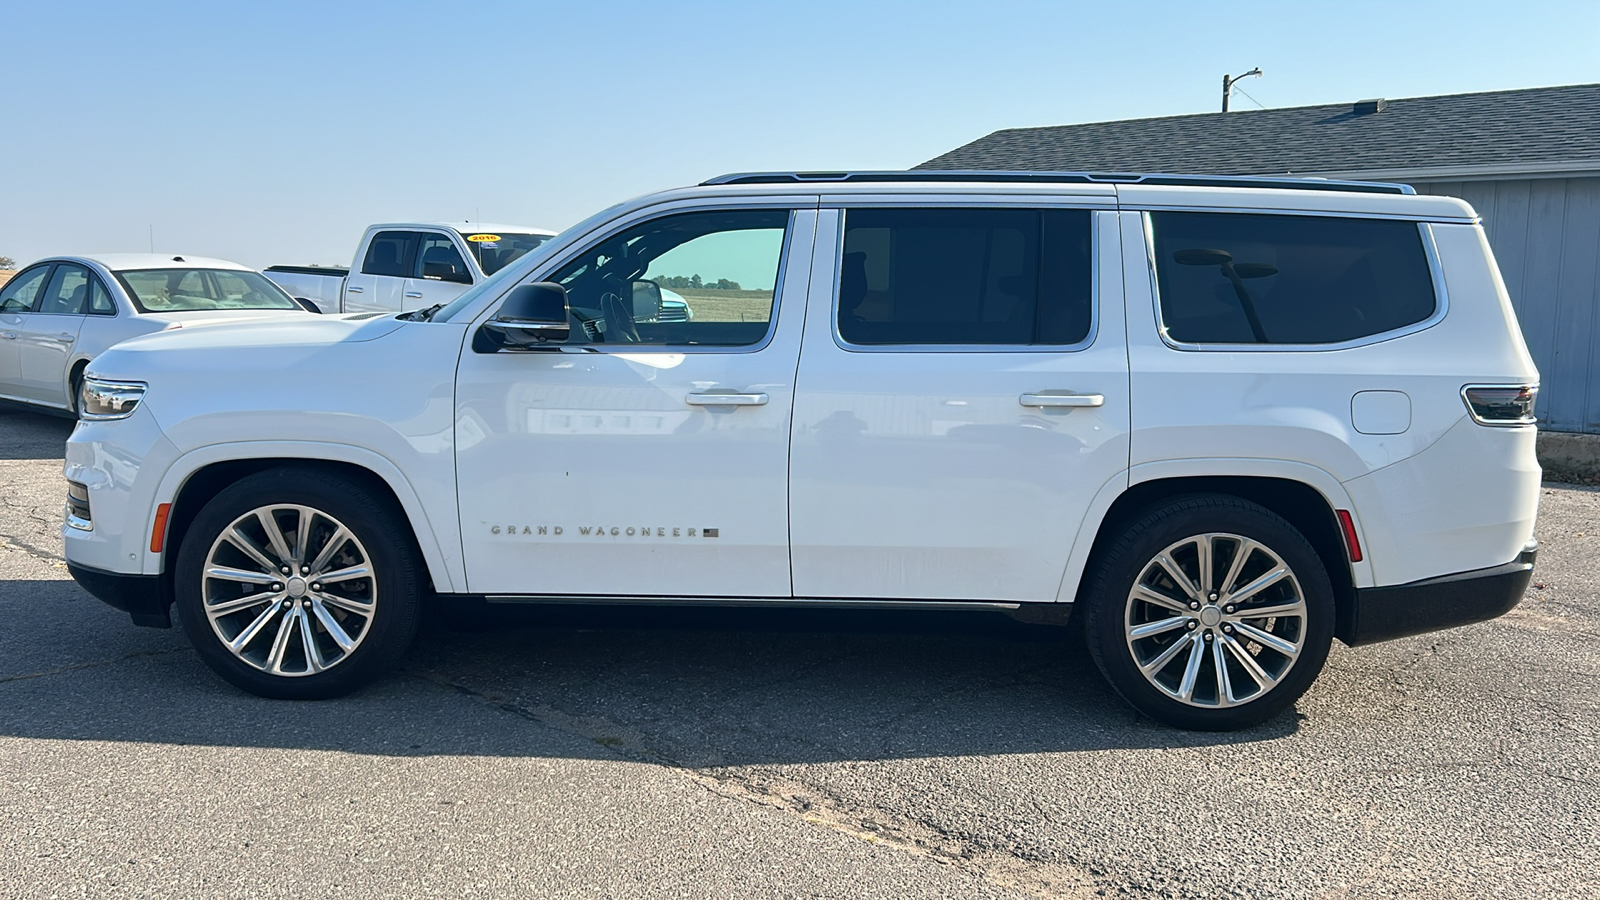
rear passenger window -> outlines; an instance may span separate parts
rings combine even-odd
[[[1070,345],[1087,338],[1092,320],[1091,212],[1087,210],[991,209],[906,209],[853,209],[846,212],[844,248],[838,292],[840,336],[849,343],[865,345]]]
[[[361,273],[384,276],[410,277],[416,253],[418,234],[412,232],[389,231],[376,233],[363,262]]]
[[[64,315],[81,315],[85,313],[88,300],[90,277],[88,272],[80,266],[68,264],[59,264],[36,310],[40,313]]]
[[[1417,222],[1332,217],[1176,212],[1151,212],[1162,318],[1166,333],[1173,341],[1201,344],[1332,344],[1384,333],[1427,320],[1436,310],[1436,296]]]

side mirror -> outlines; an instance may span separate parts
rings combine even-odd
[[[662,294],[660,285],[654,281],[644,280],[634,280],[632,284],[632,309],[634,322],[655,322],[659,320],[662,307]]]
[[[520,285],[513,289],[494,317],[485,323],[480,331],[499,349],[529,349],[565,342],[569,336],[568,303],[565,289],[551,281]]]
[[[430,279],[434,279],[447,282],[471,284],[471,277],[468,273],[459,271],[454,264],[443,262],[423,262],[422,277]]]
[[[292,300],[303,309],[309,312],[320,314],[322,311],[320,307],[315,304],[312,300],[302,297],[292,297]]]

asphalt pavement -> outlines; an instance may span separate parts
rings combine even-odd
[[[71,422],[0,409],[0,897],[1100,897],[1600,897],[1600,490],[1548,484],[1542,498],[1536,582],[1519,608],[1495,622],[1353,650],[1336,644],[1322,678],[1292,711],[1256,729],[1225,735],[1176,732],[1139,717],[1117,700],[1065,629],[1022,625],[992,614],[581,608],[438,610],[399,673],[351,697],[319,703],[270,702],[239,693],[210,674],[177,632],[137,628],[72,583],[61,560],[61,446]]]

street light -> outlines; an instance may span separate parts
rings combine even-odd
[[[1239,81],[1249,77],[1259,77],[1263,75],[1262,69],[1258,67],[1238,76],[1229,76],[1225,74],[1223,79],[1222,112],[1228,112],[1232,87]]]

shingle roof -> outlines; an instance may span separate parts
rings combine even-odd
[[[1355,102],[1305,107],[1213,113],[1047,127],[1003,129],[922,164],[916,168],[1136,172],[1180,172],[1192,174],[1265,174],[1338,172],[1600,160],[1600,84],[1593,84],[1389,100],[1382,111],[1361,115],[1354,112]]]

